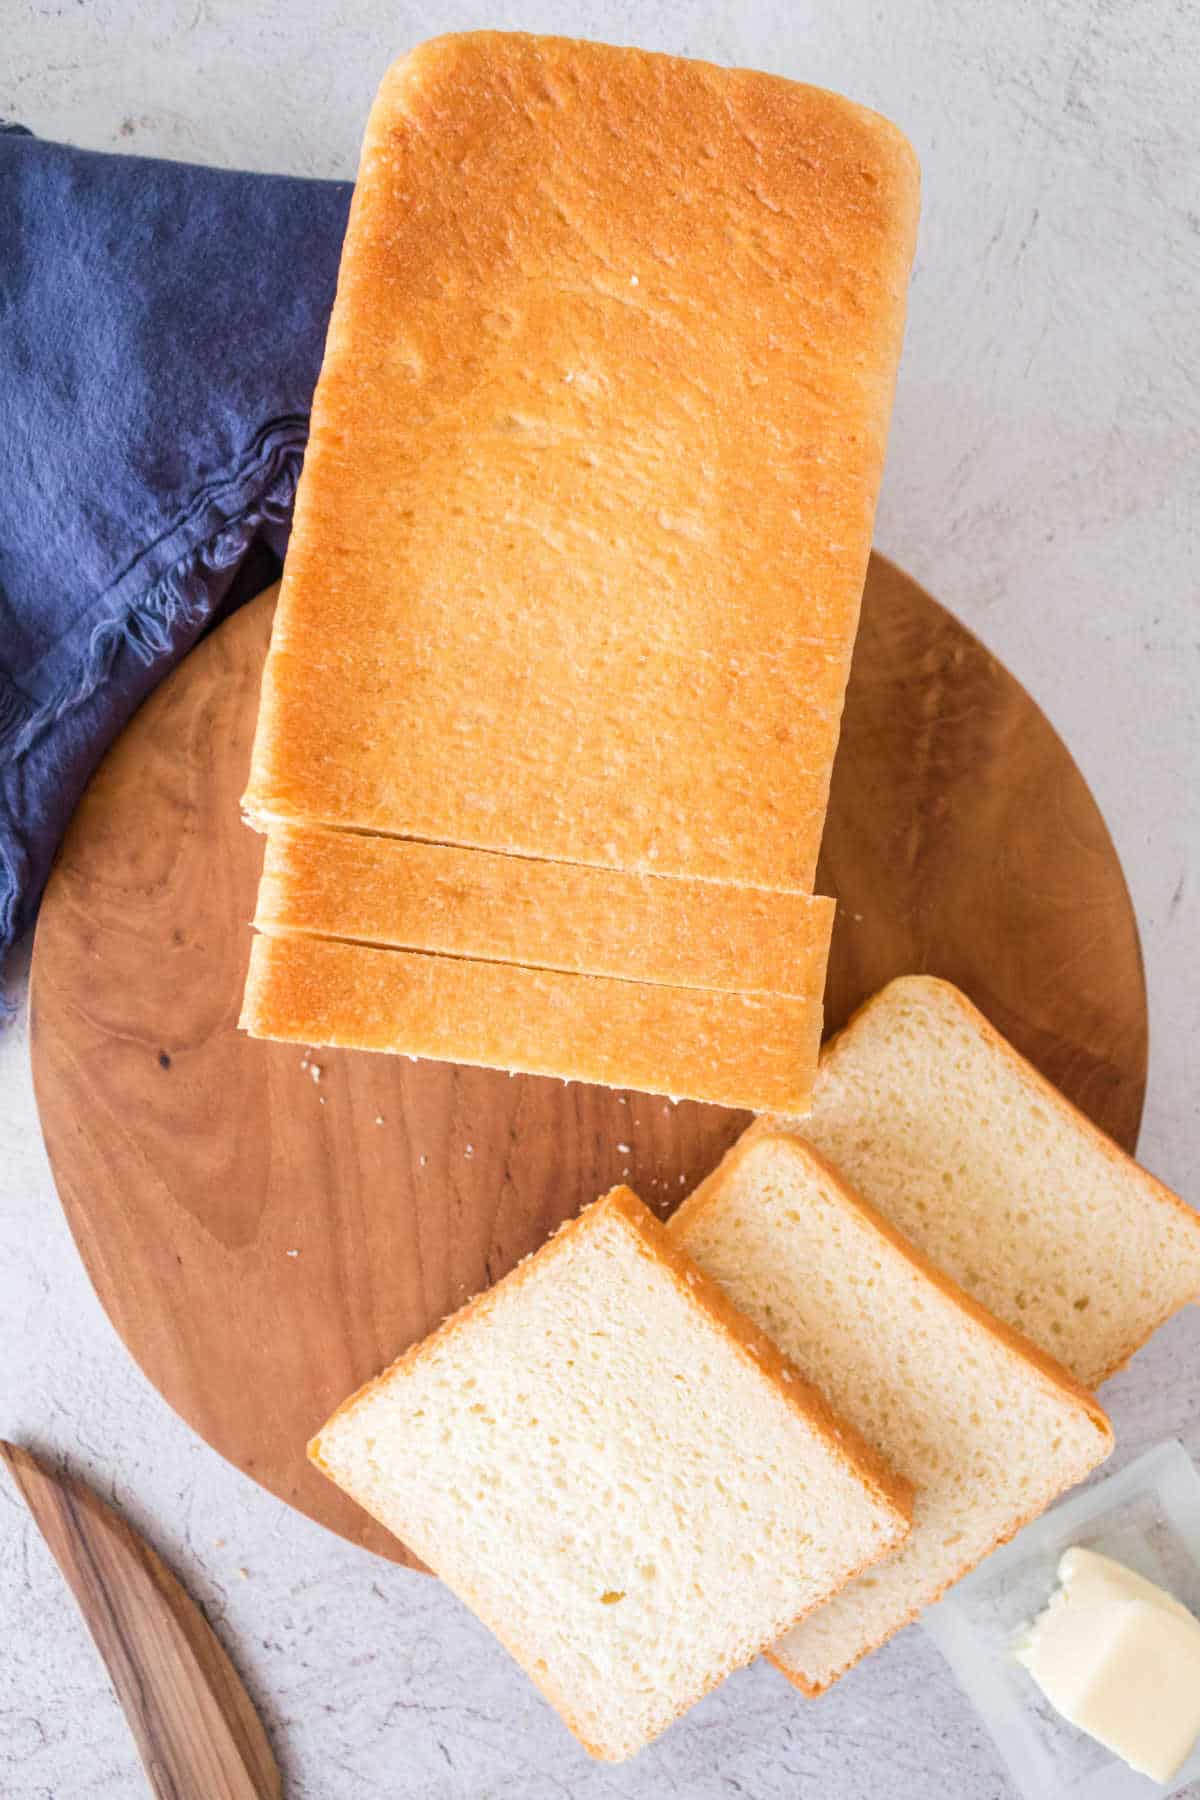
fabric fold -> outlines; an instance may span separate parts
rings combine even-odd
[[[146,694],[214,622],[275,577],[286,541],[349,203],[349,186],[77,151],[9,127],[0,132],[0,954],[28,926],[69,816],[101,754]]]

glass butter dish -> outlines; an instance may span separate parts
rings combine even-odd
[[[1099,1551],[1157,1583],[1200,1617],[1200,1476],[1181,1443],[1174,1439],[1150,1450],[1124,1469],[1053,1508],[986,1559],[922,1616],[922,1623],[987,1726],[1024,1800],[1147,1800],[1178,1793],[1200,1778],[1200,1745],[1196,1746],[1170,1784],[1164,1787],[1137,1772],[1059,1715],[1012,1653],[1014,1642],[1045,1606],[1055,1587],[1059,1558],[1073,1544]]]

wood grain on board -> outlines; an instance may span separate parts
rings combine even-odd
[[[664,1214],[708,1171],[747,1121],[745,1113],[528,1077],[350,1052],[318,1051],[319,1080],[298,1047],[251,1042],[236,1032],[262,842],[239,817],[273,599],[265,594],[208,637],[144,705],[98,770],[73,821],[41,909],[31,982],[34,1072],[41,1117],[61,1199],[93,1283],[125,1343],[170,1403],[231,1461],[292,1504],[374,1551],[400,1556],[397,1544],[305,1462],[306,1438],[351,1390],[542,1241],[561,1220],[622,1179]],[[922,969],[954,979],[1070,1098],[1129,1149],[1135,1145],[1145,1083],[1147,1014],[1137,933],[1122,872],[1100,814],[1069,754],[1028,695],[966,630],[903,574],[877,556],[871,564],[817,886],[839,900],[827,1001],[829,1028],[893,974]]]
[[[0,1454],[72,1592],[107,1669],[138,1746],[150,1787],[158,1800],[280,1800],[283,1785],[265,1731],[232,1664],[200,1610],[154,1550],[83,1482],[42,1466],[26,1449],[0,1441]]]

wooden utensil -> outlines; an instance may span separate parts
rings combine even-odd
[[[229,1659],[197,1606],[160,1558],[129,1525],[76,1478],[50,1473],[26,1450],[0,1440],[0,1453],[77,1601],[130,1723],[152,1790],[162,1800],[281,1800],[281,1781],[264,1729]]]
[[[305,1461],[304,1442],[344,1397],[465,1300],[538,1247],[560,1221],[622,1179],[664,1215],[711,1168],[748,1116],[698,1104],[390,1056],[318,1050],[250,1041],[236,1030],[263,842],[239,818],[273,603],[266,594],[208,637],[147,701],[97,771],[72,823],[40,910],[31,992],[33,1070],[42,1124],[63,1207],[100,1298],[127,1345],[168,1401],[229,1460],[292,1504],[371,1550],[401,1557],[402,1546]],[[965,628],[897,568],[875,556],[868,577],[817,886],[839,900],[825,1004],[829,1029],[893,974],[923,970],[953,979],[1078,1106],[1129,1149],[1135,1144],[1147,1066],[1145,997],[1136,928],[1121,868],[1099,811],[1069,753],[1028,694]]]

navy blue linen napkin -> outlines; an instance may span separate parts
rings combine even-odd
[[[143,698],[214,620],[271,580],[284,547],[348,210],[349,185],[228,172],[146,159],[84,152],[0,129],[0,957],[31,920],[65,824],[102,752]]]

